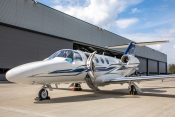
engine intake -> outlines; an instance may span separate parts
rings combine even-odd
[[[139,64],[140,63],[138,59],[134,56],[130,55],[123,55],[121,58],[122,63],[129,64],[127,65],[131,64],[129,65],[134,64],[132,65],[136,64]]]
[[[121,59],[121,60],[123,63],[127,63],[129,61],[129,57],[127,55],[123,55]]]

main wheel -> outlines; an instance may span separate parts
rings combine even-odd
[[[138,93],[134,85],[131,85],[131,88],[130,95],[138,95]]]
[[[138,92],[136,91],[134,91],[134,95],[138,95]]]
[[[41,89],[38,94],[38,97],[42,100],[48,99],[49,98],[48,93],[49,92],[45,89]]]

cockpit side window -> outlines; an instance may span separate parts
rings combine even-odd
[[[74,59],[76,60],[83,61],[81,56],[78,52],[74,52]]]
[[[73,51],[71,50],[61,50],[53,54],[49,57],[49,61],[50,60],[56,57],[61,57],[71,59],[70,61],[73,61]]]

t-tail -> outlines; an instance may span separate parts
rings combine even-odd
[[[109,48],[127,48],[124,53],[124,54],[121,58],[121,63],[120,61],[121,67],[122,68],[123,66],[127,68],[127,69],[120,72],[123,72],[123,76],[129,76],[135,72],[137,69],[138,71],[138,67],[140,63],[139,59],[135,57],[136,47],[137,46],[141,46],[150,45],[157,44],[166,43],[170,41],[168,40],[164,40],[166,41],[162,41],[146,42],[140,42],[138,43],[134,42],[130,42],[128,46],[128,44],[120,45],[106,47]]]
[[[128,44],[119,45],[113,46],[108,46],[106,47],[110,49],[117,48],[127,48],[124,53],[125,56],[126,54],[135,56],[136,48],[136,46],[141,46],[152,45],[157,44],[168,43],[169,41],[170,40],[165,40],[163,41],[159,41],[145,42],[141,42],[135,43],[137,42],[131,42]]]
[[[134,42],[130,42],[130,44],[129,45],[124,53],[124,55],[128,55],[127,54],[135,56],[136,47]]]

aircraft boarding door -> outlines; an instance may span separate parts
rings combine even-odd
[[[93,61],[96,53],[96,51],[92,53],[87,60],[87,63],[88,73],[93,81],[94,79],[95,81],[96,76],[95,78],[94,70],[95,70],[94,66],[95,68],[94,63]]]
[[[94,63],[93,61],[96,53],[96,51],[92,53],[87,60],[87,70],[88,72],[86,77],[85,78],[87,84],[91,89],[95,91],[99,91],[98,87],[96,87],[94,83],[96,78],[96,77],[94,73],[95,68]]]

